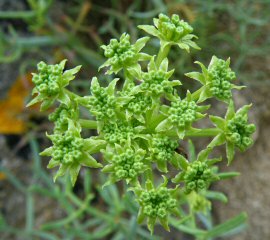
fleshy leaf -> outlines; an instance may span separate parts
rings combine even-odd
[[[143,30],[149,34],[154,36],[157,37],[158,37],[159,33],[159,32],[154,26],[148,25],[139,25],[138,28]]]
[[[72,164],[69,169],[70,173],[71,180],[72,186],[74,186],[78,176],[81,166],[78,164]]]
[[[222,133],[218,134],[210,143],[210,144],[206,147],[211,148],[224,144],[226,142],[226,138],[224,134]]]
[[[209,117],[212,122],[213,122],[215,126],[221,129],[225,129],[226,122],[223,118],[216,116],[214,116],[210,115]]]
[[[207,83],[206,82],[205,78],[203,74],[198,72],[189,72],[191,73],[186,73],[185,75],[190,78],[194,79],[202,83],[203,84]]]
[[[228,161],[228,164],[229,166],[232,161],[234,157],[235,152],[235,148],[233,143],[227,142],[226,147],[226,153]]]
[[[172,127],[171,123],[167,120],[169,119],[166,119],[164,120],[158,124],[158,125],[155,130],[158,132],[166,131],[171,129]]]
[[[139,52],[145,45],[148,41],[149,41],[150,37],[143,37],[139,39],[138,39],[134,45],[135,49]]]

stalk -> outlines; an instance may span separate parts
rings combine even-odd
[[[171,44],[166,44],[165,47],[162,47],[161,45],[157,58],[156,63],[157,67],[159,67],[162,61],[168,56],[171,46]]]
[[[208,128],[206,129],[202,129],[201,131],[195,132],[192,130],[187,130],[185,134],[185,137],[210,137],[218,135],[221,131],[220,129],[214,128]]]
[[[82,128],[89,129],[97,129],[97,122],[93,120],[80,119],[79,122]]]

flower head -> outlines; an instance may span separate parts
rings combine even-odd
[[[219,129],[220,129],[220,133],[216,137],[207,147],[212,147],[220,145],[226,143],[226,151],[229,164],[233,159],[235,152],[235,148],[237,148],[241,151],[247,150],[253,143],[252,135],[256,130],[256,125],[248,123],[248,117],[247,113],[251,106],[252,105],[246,105],[241,108],[235,113],[233,101],[231,101],[228,108],[225,118],[223,118],[216,116],[209,116],[214,125]]]
[[[141,222],[146,218],[148,219],[148,227],[151,232],[153,232],[155,223],[157,219],[158,219],[164,228],[169,231],[168,222],[168,218],[170,214],[179,214],[177,208],[177,202],[175,198],[177,187],[174,189],[167,188],[168,181],[164,177],[165,181],[156,188],[155,188],[149,179],[146,183],[146,189],[140,187],[134,188],[134,192],[136,193],[140,207],[138,218],[138,221]]]
[[[124,150],[123,149],[119,149],[116,153],[105,153],[106,158],[109,163],[109,164],[104,167],[102,171],[105,172],[110,172],[111,174],[108,183],[113,183],[120,180],[125,180],[129,183],[130,182],[136,183],[134,182],[138,181],[138,176],[142,173],[147,169],[148,169],[148,165],[145,160],[145,154],[146,154],[145,150],[141,149],[133,150],[132,148],[128,148]]]
[[[147,59],[147,55],[145,54],[141,54],[140,51],[145,45],[149,38],[147,37],[142,38],[137,40],[137,41],[133,46],[130,42],[130,38],[129,34],[123,33],[125,34],[122,34],[119,40],[115,39],[111,39],[109,44],[107,45],[108,46],[104,45],[100,47],[104,50],[104,56],[108,59],[100,68],[106,67],[110,66],[110,70],[106,73],[118,73],[122,68],[127,69],[130,67],[134,66],[138,66],[138,61],[141,61]]]
[[[57,98],[61,103],[67,105],[71,102],[68,94],[64,91],[64,87],[66,87],[69,83],[69,82],[75,78],[75,74],[79,71],[81,66],[78,66],[72,69],[63,72],[65,66],[66,60],[63,60],[60,64],[48,65],[42,61],[37,65],[39,73],[37,74],[33,74],[32,80],[35,85],[32,94],[39,94],[26,106],[30,106],[38,102],[42,102],[41,106],[41,110],[45,110],[49,108],[54,102]]]
[[[191,34],[193,32],[193,28],[186,22],[185,21],[180,19],[178,15],[174,14],[170,17],[169,17],[164,14],[159,14],[158,18],[154,18],[154,26],[148,25],[139,25],[138,27],[143,30],[147,32],[149,34],[157,37],[160,39],[162,47],[164,47],[169,44],[170,45],[177,45],[182,49],[189,51],[190,47],[197,49],[200,49],[197,45],[192,39],[197,37],[195,35]]]
[[[237,86],[231,83],[236,79],[235,73],[231,70],[230,65],[230,59],[225,60],[217,58],[216,56],[213,56],[207,69],[202,63],[198,62],[194,62],[199,64],[202,70],[202,73],[196,72],[190,72],[185,75],[189,77],[199,81],[204,86],[200,89],[200,93],[198,97],[198,102],[202,102],[208,98],[214,97],[219,100],[224,102],[229,103],[232,97],[232,89],[242,89],[242,86]]]

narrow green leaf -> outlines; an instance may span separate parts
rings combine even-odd
[[[43,94],[39,94],[39,95],[32,99],[26,106],[27,107],[29,107],[43,100],[44,98],[45,97],[41,95]]]
[[[47,167],[47,168],[51,169],[49,168],[53,168],[61,164],[60,163],[59,161],[55,161],[54,159],[51,159],[48,164]]]
[[[159,36],[159,32],[154,26],[148,25],[139,25],[138,28],[143,30],[149,34],[154,36],[157,37]]]
[[[181,169],[186,170],[189,164],[186,158],[180,154],[179,154],[175,152],[173,158],[174,159],[176,160],[177,164],[177,165],[181,167]]]
[[[211,141],[207,147],[209,148],[213,148],[220,145],[224,144],[226,141],[225,135],[222,133],[219,134]]]
[[[195,61],[195,63],[199,65],[201,67],[203,75],[204,75],[205,79],[206,79],[208,75],[208,71],[206,67],[205,68],[204,64],[198,61]]]
[[[53,152],[53,147],[48,147],[50,148],[47,148],[40,153],[38,154],[41,156],[51,156]]]
[[[148,72],[153,71],[157,71],[157,68],[155,62],[155,57],[153,56],[150,61],[147,68],[148,68]]]
[[[209,238],[220,237],[224,235],[229,233],[229,232],[234,230],[245,225],[246,225],[247,215],[246,213],[241,213],[235,217],[226,221],[226,222],[219,225],[215,227],[209,231],[205,234],[205,238],[207,239]]]
[[[163,60],[160,65],[160,69],[165,72],[167,72],[168,68],[168,58],[167,58],[163,59]]]
[[[142,224],[145,218],[145,213],[144,215],[143,210],[144,209],[140,208],[138,214],[137,220],[138,224]]]
[[[207,83],[206,82],[206,81],[203,74],[198,72],[192,72],[184,74],[188,77],[198,81],[203,84]]]
[[[223,193],[215,191],[206,191],[204,195],[205,195],[205,197],[209,199],[221,201],[221,202],[226,203],[228,202],[228,199]]]
[[[167,120],[169,119],[164,119],[166,120],[161,121],[158,125],[155,130],[158,132],[166,131],[171,129],[173,127],[172,124]]]
[[[154,231],[155,221],[156,223],[156,218],[151,218],[149,217],[147,222],[147,226],[151,233],[152,235]]]
[[[92,156],[88,154],[84,154],[84,155],[80,161],[80,163],[84,166],[95,168],[99,168],[102,167],[102,164],[98,163]]]
[[[53,181],[54,179],[54,183],[57,179],[57,178],[63,176],[65,174],[69,167],[68,165],[61,164],[59,169],[55,175]]]
[[[235,149],[234,144],[230,142],[227,142],[226,147],[226,154],[228,161],[228,166],[232,161],[234,157],[235,151]]]
[[[72,166],[71,164],[69,171],[70,169],[70,174],[72,186],[74,186],[76,181],[81,167],[80,164],[73,164]]]
[[[157,167],[159,171],[166,173],[168,172],[167,168],[167,164],[166,161],[162,160],[157,160],[156,164],[157,162]]]
[[[148,41],[149,41],[150,37],[143,37],[139,39],[138,39],[134,45],[135,48],[138,53],[145,45]]]
[[[235,114],[234,102],[231,100],[228,106],[228,108],[225,118],[227,120],[229,120],[233,118]]]
[[[246,105],[239,109],[236,113],[238,115],[246,115],[251,107],[253,105],[251,104],[247,105]]]
[[[115,95],[114,94],[116,85],[119,80],[119,78],[115,78],[114,80],[110,82],[107,88],[107,93],[111,96]]]
[[[242,175],[239,173],[241,172],[225,172],[221,173],[218,173],[217,176],[218,176],[220,180],[228,179],[234,177]]]
[[[160,223],[166,231],[170,232],[170,229],[168,223],[168,217],[164,218],[159,218],[159,221]]]
[[[209,117],[212,122],[217,127],[224,130],[225,128],[226,122],[223,118],[216,116],[210,115]]]
[[[198,161],[206,161],[209,155],[212,150],[212,148],[209,148],[209,147],[201,151],[200,152],[198,155]]]

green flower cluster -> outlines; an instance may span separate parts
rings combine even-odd
[[[78,111],[63,104],[61,104],[55,111],[48,116],[48,119],[53,122],[54,122],[55,125],[54,130],[56,132],[64,132],[68,130],[68,123],[69,119],[77,119],[78,117]]]
[[[59,176],[63,176],[66,172],[70,172],[71,181],[74,186],[81,166],[85,166],[89,167],[96,168],[102,167],[102,165],[95,160],[90,154],[99,151],[104,147],[104,141],[100,140],[95,140],[90,138],[86,139],[81,138],[78,128],[76,128],[73,122],[69,120],[69,125],[68,130],[62,133],[55,133],[51,135],[47,135],[52,142],[53,146],[46,149],[40,154],[43,156],[50,156],[51,158],[47,168],[53,168],[57,166],[60,166],[58,171],[54,177],[55,181]]]
[[[64,164],[71,164],[77,161],[82,157],[83,145],[83,139],[79,137],[75,137],[73,133],[68,131],[66,133],[62,134],[57,134],[49,136],[53,143],[52,151],[52,157],[54,161],[57,161]]]
[[[150,37],[139,38],[133,45],[130,41],[130,36],[125,33],[117,40],[113,38],[107,46],[102,46],[107,61],[99,68],[108,67],[106,74],[116,74],[122,69],[121,80],[112,78],[109,84],[104,87],[96,77],[92,78],[89,96],[80,97],[65,88],[74,77],[80,67],[64,71],[65,60],[56,65],[47,65],[43,62],[38,64],[39,73],[33,75],[33,81],[36,86],[32,93],[36,95],[29,105],[42,101],[41,110],[45,110],[57,100],[58,108],[49,115],[49,120],[55,123],[54,134],[48,136],[54,145],[41,152],[42,156],[50,156],[49,168],[60,166],[54,179],[69,172],[73,186],[82,166],[97,168],[103,166],[90,155],[102,152],[104,158],[99,159],[104,163],[103,172],[108,173],[108,178],[104,186],[124,180],[128,185],[128,190],[133,190],[140,207],[138,217],[139,224],[147,220],[148,227],[152,233],[157,220],[168,232],[171,221],[175,221],[171,214],[182,217],[183,230],[193,228],[197,238],[203,238],[210,236],[207,231],[197,231],[195,213],[199,211],[209,215],[210,203],[208,199],[226,200],[224,195],[208,190],[211,182],[238,175],[234,173],[219,173],[215,165],[221,158],[208,159],[214,148],[226,143],[226,153],[229,164],[232,160],[237,146],[241,150],[246,150],[252,143],[251,135],[255,130],[255,125],[248,123],[247,112],[251,105],[244,106],[235,113],[231,90],[238,87],[231,83],[235,78],[235,74],[230,68],[230,59],[225,61],[214,56],[207,69],[203,64],[196,62],[201,66],[202,72],[191,72],[186,75],[197,80],[203,85],[191,94],[189,90],[181,100],[175,86],[180,86],[181,82],[177,80],[170,80],[175,70],[169,68],[168,54],[171,46],[176,45],[182,49],[189,51],[190,47],[199,48],[193,41],[192,27],[182,20],[175,14],[170,17],[160,14],[158,18],[154,19],[154,26],[144,25],[139,27],[160,40],[160,48],[158,54],[151,56],[141,51]],[[202,113],[210,107],[199,104],[212,96],[224,102],[228,108],[225,118],[214,116],[208,116],[215,126],[206,129],[201,125],[193,126],[194,122],[207,116]],[[212,137],[211,142],[197,154],[191,141],[192,137]],[[163,176],[164,182],[155,188],[155,183],[158,173],[167,173],[168,162],[171,169],[177,170],[176,176],[172,180]],[[81,119],[80,108],[85,107],[90,114],[89,119]],[[90,133],[95,135],[88,138],[81,138],[89,132],[83,132],[84,129],[93,129]],[[175,188],[167,187],[169,181]],[[148,61],[143,66],[141,61]],[[143,70],[146,65],[148,70]],[[189,150],[187,154],[185,147]],[[172,176],[171,171],[168,176]]]
[[[180,128],[184,128],[189,125],[196,120],[197,117],[196,114],[198,107],[195,101],[189,101],[185,99],[183,100],[179,100],[171,102],[171,106],[168,112],[169,115],[168,120],[174,125]]]
[[[167,16],[163,14],[159,14],[158,23],[157,22],[157,27],[160,32],[165,40],[169,41],[173,41],[177,42],[178,41],[185,36],[189,34],[193,31],[193,28],[186,22],[182,20],[180,20],[178,15],[174,14],[171,17],[171,19]]]
[[[213,139],[211,143],[209,143],[208,147],[212,148],[226,143],[226,150],[228,161],[228,165],[232,161],[235,153],[236,146],[240,151],[244,151],[248,148],[253,144],[252,135],[256,130],[256,125],[248,123],[248,111],[252,105],[246,105],[241,108],[236,112],[235,111],[233,102],[231,101],[229,104],[227,112],[225,118],[223,118],[216,116],[210,116],[210,118],[213,123],[217,128],[219,130],[219,134]]]
[[[217,178],[209,166],[205,162],[195,161],[188,166],[184,174],[185,190],[188,193],[195,190],[196,191],[204,189],[207,189],[210,184],[213,180],[217,180]]]
[[[134,138],[135,132],[135,131],[134,127],[126,122],[122,121],[119,122],[115,122],[110,124],[105,124],[103,128],[102,129],[101,133],[106,141],[111,144],[117,143],[122,144],[126,143],[127,140],[130,139]]]
[[[102,171],[105,172],[109,172],[111,173],[111,177],[109,182],[112,183],[123,179],[129,182],[131,181],[136,182],[139,175],[147,169],[148,167],[145,162],[145,150],[139,149],[138,148],[135,152],[132,148],[127,148],[124,152],[116,154],[107,154],[109,159],[109,164],[104,167]]]
[[[143,93],[139,93],[135,95],[132,95],[133,98],[125,105],[126,109],[130,112],[135,115],[140,115],[152,106],[152,101],[151,97],[147,96]]]
[[[235,73],[231,70],[230,65],[230,61],[229,57],[226,61],[213,56],[207,69],[201,62],[196,61],[195,63],[199,64],[202,70],[202,73],[196,72],[190,72],[185,75],[196,80],[203,84],[203,87],[193,94],[199,102],[205,101],[208,98],[215,97],[219,100],[224,102],[229,103],[232,97],[231,89],[237,89],[239,90],[243,88],[243,86],[237,86],[231,83],[236,77]]]
[[[81,66],[78,66],[72,69],[63,72],[65,66],[66,60],[63,60],[60,64],[48,65],[42,61],[37,65],[39,73],[37,74],[33,74],[32,82],[36,85],[32,92],[32,95],[39,94],[30,102],[29,102],[27,106],[30,106],[38,102],[42,102],[41,106],[41,110],[47,110],[55,101],[57,99],[62,103],[68,105],[70,102],[70,97],[63,88],[68,85],[70,81],[74,79],[75,75],[79,70]]]
[[[236,115],[233,119],[229,120],[227,124],[227,127],[229,131],[227,134],[227,139],[237,146],[240,150],[244,151],[245,150],[253,144],[253,140],[250,136],[255,132],[256,128],[254,124],[248,124],[248,121],[246,117],[241,115]]]
[[[225,61],[221,59],[217,59],[215,63],[210,66],[208,74],[210,79],[211,79],[210,90],[213,95],[214,96],[221,100],[227,100],[231,99],[232,95],[231,91],[232,87],[231,81],[235,79],[236,78],[235,74],[231,69],[229,66],[228,62]]]
[[[168,217],[171,213],[178,215],[179,213],[177,206],[177,200],[175,199],[175,195],[177,191],[177,187],[174,189],[167,188],[168,179],[164,178],[165,179],[164,183],[160,184],[156,189],[153,184],[150,180],[146,181],[146,189],[139,187],[135,188],[134,191],[138,197],[137,201],[139,202],[140,207],[138,219],[139,224],[146,218],[148,218],[148,227],[153,233],[155,223],[157,219],[158,219],[164,228],[169,231],[168,222]]]
[[[208,186],[210,182],[209,181],[213,176],[213,172],[212,174],[211,169],[209,169],[206,163],[198,162],[199,161],[192,163],[187,169],[184,178],[186,185],[186,191],[189,192],[195,190],[202,189],[206,189]]]
[[[35,85],[36,85],[36,89],[41,93],[48,96],[53,96],[57,95],[60,91],[61,85],[60,86],[63,70],[63,65],[58,64],[52,65],[48,65],[42,61],[37,65],[37,66],[39,73],[40,74],[34,74],[32,80]]]
[[[152,142],[152,148],[150,149],[152,152],[155,158],[158,160],[169,161],[167,160],[171,159],[175,151],[178,146],[178,141],[170,139],[168,136],[157,135],[153,137]]]
[[[115,118],[115,114],[116,102],[114,95],[110,95],[106,90],[105,88],[101,87],[98,85],[92,85],[91,87],[91,91],[93,95],[87,98],[86,106],[89,110],[91,113],[95,115],[97,120],[111,119]]]
[[[161,171],[167,172],[167,162],[173,162],[175,151],[177,149],[178,145],[178,141],[170,138],[170,137],[162,135],[157,134],[152,137],[151,148],[149,149],[151,154],[151,160],[157,163],[158,169]]]
[[[112,39],[110,40],[110,44],[105,47],[104,48],[104,53],[105,57],[110,59],[111,64],[113,68],[123,67],[124,66],[131,65],[137,62],[137,58],[135,48],[130,43],[130,36],[127,34],[123,34],[120,39],[119,41],[116,39]]]
[[[147,216],[153,218],[159,217],[160,218],[165,218],[176,206],[176,201],[171,195],[168,188],[164,187],[163,187],[159,189],[153,189],[149,191],[145,190],[142,193],[139,199],[139,201],[143,207],[143,213]]]
[[[111,73],[116,73],[120,71],[122,69],[126,69],[135,65],[137,66],[138,61],[149,59],[149,56],[146,54],[141,54],[139,53],[149,39],[148,37],[145,37],[137,40],[137,41],[133,46],[130,42],[130,38],[129,34],[123,33],[120,38],[119,41],[116,39],[111,39],[109,45],[102,45],[101,47],[104,51],[104,56],[109,59],[99,68],[107,67],[110,66],[110,71],[108,71],[109,75]]]
[[[152,71],[144,73],[143,76],[143,81],[140,85],[140,87],[143,91],[147,91],[151,95],[160,95],[164,93],[169,93],[169,94],[173,93],[173,88],[168,80],[168,76],[165,71],[160,70],[156,71],[152,70]]]
[[[167,53],[172,45],[178,45],[178,47],[185,50],[189,52],[190,47],[197,49],[200,49],[196,43],[192,39],[197,37],[191,33],[193,32],[193,28],[186,22],[180,19],[178,15],[173,14],[171,18],[163,14],[159,14],[159,18],[153,18],[154,26],[148,25],[139,25],[138,27],[143,30],[149,34],[154,36],[160,39],[161,48]]]

